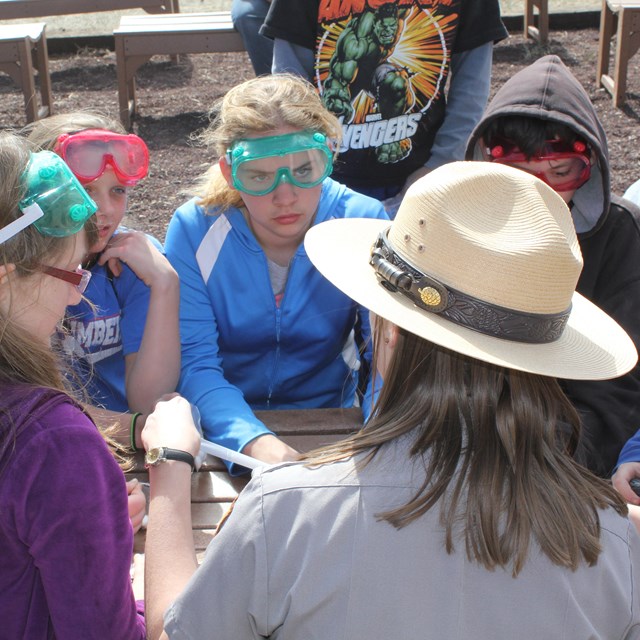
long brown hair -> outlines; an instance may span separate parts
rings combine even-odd
[[[34,340],[4,314],[0,314],[0,380],[20,382],[57,389],[63,389],[63,381],[55,354],[45,346]],[[17,277],[27,277],[38,272],[38,266],[58,257],[68,250],[76,240],[75,236],[60,238],[42,235],[33,226],[29,226],[12,238],[0,245],[0,263],[6,267],[11,264],[15,265]],[[24,139],[8,133],[1,133],[0,141],[0,227],[5,227],[21,215],[18,204],[24,193],[21,177],[28,163],[31,147]]]
[[[307,458],[309,464],[323,464],[364,453],[362,464],[367,465],[387,442],[409,433],[412,440],[410,456],[425,456],[426,478],[408,503],[377,515],[399,529],[408,525],[432,508],[439,507],[447,553],[454,550],[460,525],[467,555],[490,570],[496,567],[510,567],[515,577],[523,568],[533,539],[552,563],[575,570],[582,560],[593,566],[601,549],[598,509],[610,507],[626,515],[626,505],[610,485],[572,460],[580,431],[579,417],[555,379],[512,370],[475,360],[435,345],[400,328],[399,335],[373,416],[361,431],[345,441],[311,453]],[[380,320],[376,321],[375,344],[381,344]]]
[[[69,381],[74,378],[62,354],[34,338],[11,318],[12,286],[10,281],[7,285],[8,313],[0,311],[0,385],[14,384],[23,387],[26,393],[30,388],[44,388],[63,392],[75,397],[77,393],[71,392]],[[41,264],[51,263],[70,250],[78,240],[78,234],[61,238],[40,234],[32,224],[0,245],[0,264],[4,266],[15,265],[15,274],[18,278],[37,277]],[[0,225],[1,229],[22,215],[18,204],[26,191],[21,179],[30,157],[30,152],[37,150],[24,138],[8,133],[0,133]],[[0,455],[10,446],[16,435],[13,419],[4,408],[0,408],[2,415],[0,422]],[[96,227],[91,217],[83,230],[88,244],[94,242],[96,237]],[[41,282],[34,280],[34,286],[46,286]],[[109,437],[105,436],[108,442],[113,445]]]

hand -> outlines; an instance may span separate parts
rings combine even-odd
[[[178,279],[177,274],[165,256],[158,250],[144,233],[136,231],[129,231],[115,234],[110,240],[97,262],[101,265],[108,263],[109,268],[116,277],[120,276],[122,272],[122,262],[128,265],[141,280],[149,287],[177,285]]]
[[[128,496],[128,511],[134,534],[140,529],[144,517],[146,513],[146,497],[142,490],[142,486],[137,479],[134,478],[126,483]]]
[[[200,435],[194,424],[190,404],[187,400],[176,394],[167,394],[157,403],[154,410],[147,418],[141,434],[143,445],[146,451],[159,447],[166,447],[188,452],[197,457],[200,447]]]
[[[242,453],[271,464],[286,461],[296,461],[299,457],[299,453],[274,435],[266,434],[255,439],[249,443],[243,448]]]
[[[629,483],[633,478],[640,477],[640,462],[630,462],[621,464],[618,468],[616,472],[612,477],[612,483],[614,487],[628,503],[635,505],[640,505],[640,497],[634,492]]]
[[[144,600],[144,554],[140,553],[136,553],[133,557],[131,568],[132,586],[133,593],[136,600]]]

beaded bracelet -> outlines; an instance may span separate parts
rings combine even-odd
[[[137,452],[138,450],[135,441],[135,429],[137,418],[142,415],[140,412],[137,412],[132,415],[130,425],[130,447],[133,452]]]

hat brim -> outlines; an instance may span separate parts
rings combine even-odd
[[[366,219],[336,219],[314,226],[307,232],[304,243],[307,254],[313,263],[324,276],[345,294],[374,313],[411,332],[436,344],[467,356],[505,367],[557,378],[593,380],[615,378],[629,371],[637,363],[637,352],[632,340],[618,324],[600,309],[578,293],[573,295],[571,315],[561,337],[556,342],[545,344],[525,344],[489,336],[458,325],[435,314],[420,309],[402,294],[390,292],[381,285],[375,271],[369,264],[371,248],[379,233],[390,225],[389,221]]]

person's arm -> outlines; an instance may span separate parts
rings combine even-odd
[[[116,412],[90,405],[84,405],[84,409],[91,417],[100,430],[108,434],[111,439],[118,445],[126,449],[132,450],[131,443],[131,434],[132,421],[134,421],[133,436],[136,450],[142,449],[141,431],[146,420],[146,414],[135,415],[130,413],[124,413]],[[138,481],[134,479],[127,483],[128,509],[130,520],[135,534],[139,530],[146,512],[146,498]]]
[[[274,49],[272,65],[272,73],[293,73],[311,81],[313,80],[314,66],[314,51],[283,39],[276,38],[274,42]]]
[[[163,630],[163,616],[166,609],[184,589],[197,567],[191,523],[191,467],[182,461],[168,461],[149,468],[150,490],[149,518],[145,546],[145,591],[147,630],[147,638],[154,639],[167,637]],[[192,421],[190,404],[183,398],[178,396],[169,400],[159,402],[147,421],[142,436],[145,450],[161,447],[167,447],[190,453],[195,457],[199,450],[200,436]]]
[[[143,232],[127,231],[114,235],[99,260],[100,264],[110,263],[115,278],[121,276],[116,265],[118,260],[124,262],[150,290],[143,335],[137,351],[125,355],[125,384],[128,404],[131,410],[149,413],[159,397],[176,389],[180,370],[180,341],[178,325],[179,283],[177,274],[169,262]],[[123,313],[133,313],[132,309],[141,302],[135,300],[133,294],[127,298],[127,308],[123,309]]]
[[[640,478],[640,430],[635,435],[630,438],[621,450],[615,471],[612,477],[612,483],[614,487],[623,497],[627,502],[636,505],[640,505],[640,497],[634,492],[629,483],[635,478]]]
[[[145,585],[147,626],[150,639],[173,637],[188,638],[242,638],[247,640],[268,637],[282,623],[268,614],[268,563],[266,559],[266,541],[261,484],[254,478],[235,502],[232,512],[211,542],[201,565],[197,569],[191,556],[193,544],[187,525],[189,497],[187,490],[189,472],[185,464],[178,463],[154,470],[151,480],[151,510],[146,540]]]
[[[493,49],[493,42],[488,42],[471,50],[452,54],[451,71],[445,118],[436,135],[429,160],[425,164],[430,170],[452,161],[463,160],[468,138],[481,118],[487,103],[490,90]]]
[[[52,629],[58,638],[98,638],[141,639],[145,637],[144,619],[138,614],[131,586],[130,570],[133,538],[127,511],[127,496],[124,476],[94,425],[75,407],[64,403],[47,413],[49,428],[39,433],[20,454],[10,474],[3,479],[13,495],[17,508],[15,520],[17,529],[39,571],[51,618]]]
[[[180,329],[182,344],[182,369],[179,391],[199,409],[204,436],[211,441],[269,462],[281,461],[295,455],[295,451],[277,439],[271,431],[257,418],[244,398],[243,392],[226,379],[219,347],[218,321],[208,287],[213,265],[208,264],[214,259],[213,253],[222,249],[218,245],[218,227],[205,229],[204,214],[192,203],[187,203],[176,212],[169,225],[166,238],[166,254],[180,276]],[[225,232],[226,218],[216,218],[222,237]],[[241,467],[229,464],[231,474],[240,473]],[[225,274],[221,269],[214,276],[224,282]],[[200,264],[203,268],[210,269],[203,275]],[[206,234],[208,243],[203,241]]]

